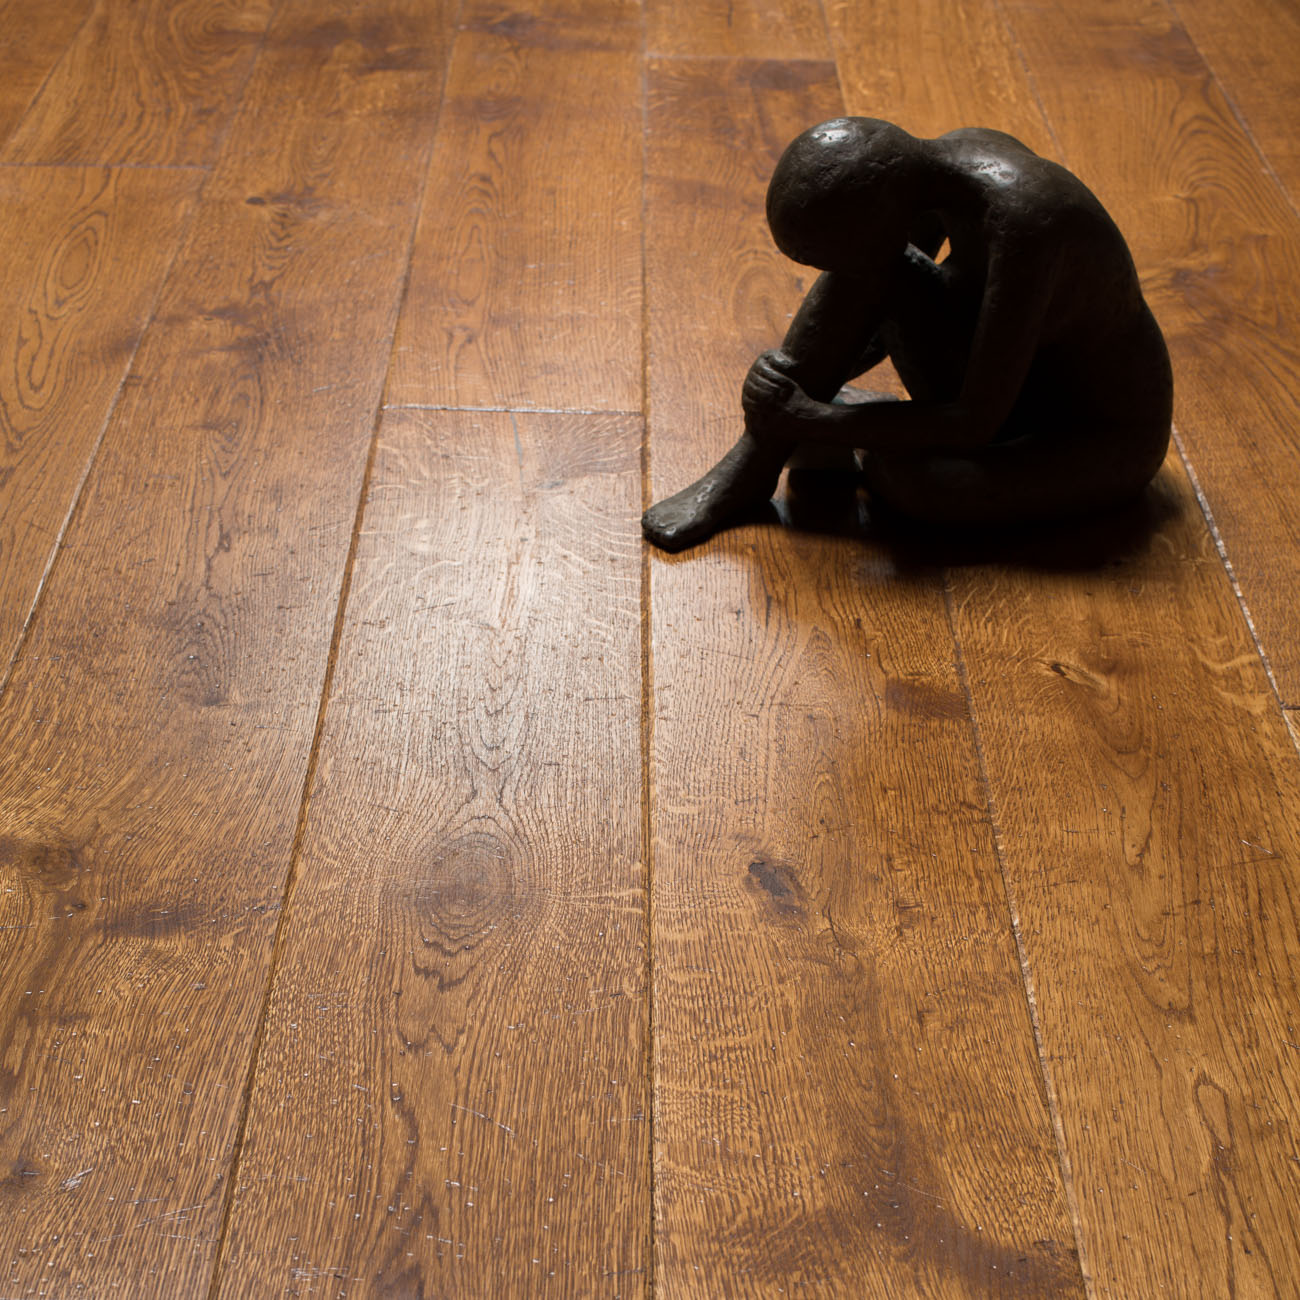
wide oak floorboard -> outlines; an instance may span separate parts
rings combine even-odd
[[[95,0],[75,37],[49,74],[19,126],[0,153],[4,163],[126,163],[160,165],[205,165],[213,162],[251,70],[260,39],[274,10],[273,0]],[[62,8],[61,0],[47,0],[51,9]]]
[[[1160,0],[1096,0],[1088,6],[1008,0],[1003,4],[1068,165],[1090,183],[1125,232],[1170,346],[1175,369],[1175,419],[1285,704],[1300,704],[1300,638],[1295,635],[1294,593],[1300,585],[1300,343],[1290,323],[1300,299],[1300,218],[1272,177],[1189,37]],[[1098,124],[1117,119],[1126,125],[1103,130]]]
[[[1293,207],[1300,209],[1300,145],[1295,128],[1294,105],[1300,97],[1300,10],[1288,0],[1175,0],[1174,9],[1266,163],[1287,191]]]
[[[647,1280],[649,1104],[645,1071],[648,989],[640,808],[640,565],[633,523],[639,508],[640,418],[405,411],[386,415],[370,485],[306,829],[239,1169],[220,1295],[258,1297],[319,1277],[351,1296],[643,1295]]]
[[[385,57],[408,42],[413,5],[394,0],[327,6],[307,0],[287,5],[144,341],[0,707],[0,824],[4,826],[0,920],[8,941],[0,973],[3,1056],[3,1230],[9,1292],[176,1297],[206,1292],[315,723],[353,521],[387,361],[437,95],[438,48],[422,59]],[[289,107],[272,142],[263,129],[268,101]]]
[[[665,1296],[772,1295],[804,1288],[852,1296],[1082,1295],[1083,1290],[971,732],[936,571],[903,567],[857,532],[842,537],[758,528],[735,531],[680,557],[651,556],[653,888],[657,1291]],[[794,133],[840,107],[830,65],[673,61],[649,67],[647,242],[651,495],[676,489],[706,466],[738,431],[735,391],[754,352],[776,343],[802,286],[772,248],[761,221],[762,191],[778,151]]]
[[[1142,507],[1119,519],[994,547],[933,547],[935,560],[947,559],[958,641],[976,714],[1007,880],[1068,1164],[1090,1285],[1097,1295],[1281,1295],[1295,1267],[1294,1167],[1288,1158],[1297,1110],[1289,1032],[1296,995],[1294,836],[1297,757],[1186,472],[1174,453]],[[1013,6],[1014,23],[974,44],[953,41],[947,62],[950,101],[911,81],[898,82],[895,102],[874,72],[850,82],[851,106],[882,105],[923,135],[946,129],[952,105],[964,101],[974,121],[1008,130],[1059,156],[1054,140],[1109,204],[1131,241],[1172,340],[1200,329],[1196,315],[1160,286],[1150,213],[1188,201],[1162,194],[1162,172],[1120,155],[1141,146],[1162,157],[1192,115],[1160,117],[1161,89],[1190,56],[1184,40],[1150,31],[1128,77],[1111,76],[1098,51],[1115,38],[1100,5],[1078,17],[1070,60],[1091,75],[1068,77],[1062,55],[1051,61],[1043,6]],[[832,13],[847,65],[869,44],[895,49],[904,65],[931,49],[926,37],[965,8],[939,0],[905,14],[877,6],[869,27],[850,5]],[[1106,93],[1130,106],[1145,132],[1096,131]],[[1029,73],[1016,76],[1017,33],[1033,25]],[[988,49],[1002,50],[1006,77],[989,77]],[[1183,352],[1175,357],[1177,381],[1198,382]],[[1238,429],[1228,420],[1209,428],[1229,447]],[[1032,94],[1044,82],[1045,124]]]
[[[5,680],[85,474],[193,206],[200,179],[198,173],[69,168],[51,169],[0,168],[0,301],[7,305],[0,317],[0,690]]]
[[[5,142],[77,33],[92,8],[93,0],[67,0],[56,4],[46,0],[5,0],[0,5],[0,28],[5,38],[0,44],[0,147]]]
[[[560,7],[536,2],[501,16],[496,6],[475,0],[464,15],[453,58],[386,399],[388,404],[505,409],[640,411],[641,402],[640,145],[640,74],[636,9],[624,0]]]

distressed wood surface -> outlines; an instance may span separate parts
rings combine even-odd
[[[1085,571],[1052,572],[1041,551],[1029,557],[1036,570],[963,567],[952,576],[959,640],[969,673],[1004,858],[1071,1168],[1086,1263],[1097,1296],[1285,1296],[1300,1273],[1300,1220],[1296,1150],[1300,1094],[1296,1041],[1300,763],[1187,479],[1170,468],[1129,547],[1109,538]]]
[[[1233,566],[1285,704],[1300,704],[1300,638],[1295,635],[1294,593],[1300,582],[1300,341],[1289,323],[1300,300],[1300,219],[1270,176],[1190,38],[1159,0],[1100,0],[1086,7],[1010,0],[1004,5],[1068,165],[1088,181],[1126,233],[1170,347],[1175,369],[1175,421]],[[1108,116],[1125,121],[1124,129],[1098,129]]]
[[[0,316],[0,690],[3,684],[90,461],[190,213],[200,180],[196,173],[58,169],[0,168],[0,302],[6,305]]]
[[[826,59],[829,54],[824,13],[818,0],[645,0],[646,48],[651,57],[674,56],[741,56],[766,59]]]
[[[846,104],[850,113],[884,118],[919,136],[932,137],[962,126],[981,126],[1009,132],[1046,157],[1055,156],[1054,143],[1023,65],[1022,55],[996,8],[980,0],[923,0],[913,8],[894,3],[861,4],[856,0],[825,0],[828,24]],[[955,75],[933,75],[935,69],[954,67]]]
[[[1294,1043],[1296,754],[1186,474],[1174,454],[1145,505],[1124,520],[1011,548],[954,555],[949,580],[1026,973],[1033,990],[1051,1097],[1060,1124],[1091,1291],[1098,1295],[1284,1295],[1295,1270],[1295,1089]],[[1178,272],[1159,242],[1189,198],[1166,193],[1169,163],[1222,129],[1213,86],[1191,78],[1195,52],[1152,11],[1150,27],[1117,35],[1101,5],[1085,15],[1014,5],[1007,47],[1028,31],[1028,68],[1048,107],[1048,131],[1115,214],[1132,245],[1171,341],[1209,334],[1197,311],[1167,289]],[[957,43],[945,82],[977,120],[994,122],[1008,104],[1007,87]],[[870,45],[900,49],[903,63],[926,48],[922,35],[952,18],[954,5],[937,0],[888,24],[879,10]],[[929,135],[948,125],[929,88],[905,80],[891,109]],[[1043,134],[1032,98],[1018,92],[1003,127],[1027,139]],[[1251,195],[1247,172],[1203,162],[1198,203],[1209,208],[1205,187],[1234,179]],[[1107,104],[1124,105],[1139,129],[1098,132]],[[1186,215],[1184,246],[1208,239],[1211,227]],[[861,48],[845,22],[840,55],[857,67]],[[1204,428],[1230,449],[1238,426],[1227,420]],[[1180,386],[1195,360],[1185,344],[1175,357]],[[1068,24],[1074,40],[1054,50],[1047,35]],[[864,80],[849,105],[880,104]],[[1274,546],[1286,564],[1294,553],[1279,535]]]
[[[0,44],[0,148],[21,120],[31,102],[69,45],[91,9],[93,0],[68,0],[53,5],[49,0],[5,0],[0,5],[0,31],[5,35]]]
[[[640,820],[639,417],[405,411],[386,415],[369,493],[289,919],[238,1177],[220,1295],[254,1297],[321,1277],[351,1294],[398,1296],[644,1295],[649,1224],[646,922]]]
[[[1300,99],[1300,8],[1286,0],[1177,0],[1175,10],[1263,159],[1287,191],[1293,208],[1300,208],[1300,145],[1295,128],[1294,106]]]
[[[640,157],[640,73],[635,9],[620,0],[610,0],[576,15],[550,12],[544,3],[498,17],[489,6],[472,6],[457,40],[386,400],[391,405],[491,408],[639,411],[641,402]]]
[[[12,633],[53,557],[0,713],[0,1295],[27,1298],[479,1295],[1207,1296],[1289,1295],[1296,1261],[1297,759],[1223,559],[1232,563],[1284,703],[1297,703],[1294,283],[1293,14],[1269,0],[1023,0],[809,5],[603,0],[0,1],[0,410],[0,609]],[[794,132],[842,108],[932,135],[967,122],[1002,127],[1077,170],[1121,220],[1174,351],[1180,425],[1203,503],[1174,455],[1142,511],[1090,531],[982,551],[884,543],[856,510],[780,508],[786,529],[751,526],[678,558],[636,557],[638,504],[688,482],[736,436],[739,382],[752,356],[778,339],[811,276],[773,253],[760,201],[773,159]],[[105,436],[62,542],[41,530],[64,516],[101,430]]]
[[[273,10],[272,0],[97,0],[0,156],[5,163],[119,163],[189,165],[211,164],[248,78],[261,36]]]
[[[255,77],[230,149],[243,160],[237,188],[211,186],[143,343],[0,707],[0,751],[11,756],[0,778],[3,1059],[4,1256],[10,1292],[176,1297],[206,1292],[314,728],[356,504],[384,375],[437,95],[437,51],[384,68],[385,51],[404,46],[416,6],[388,0],[329,8],[304,0],[281,10],[276,41]],[[272,147],[261,144],[270,105],[287,105]]]
[[[864,1296],[1083,1295],[971,730],[936,571],[903,567],[853,529],[843,538],[747,528],[680,557],[651,556],[652,706],[651,788],[655,1013],[657,1291],[664,1296],[775,1295],[801,1288]],[[840,103],[830,65],[680,62],[651,65],[647,210],[651,495],[660,495],[700,472],[738,430],[735,391],[754,352],[777,341],[800,287],[762,229],[762,192],[777,152],[799,128],[834,114]]]

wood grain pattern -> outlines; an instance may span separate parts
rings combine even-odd
[[[68,46],[92,7],[92,0],[74,0],[53,4],[46,0],[5,0],[0,5],[0,32],[4,32],[4,40],[0,42],[0,143],[2,147]]]
[[[1,162],[211,164],[238,102],[273,7],[272,0],[97,0],[1,154]]]
[[[974,698],[1004,858],[1070,1167],[1091,1289],[1097,1295],[1261,1296],[1285,1294],[1295,1272],[1294,1133],[1297,1111],[1290,1035],[1295,1004],[1295,754],[1184,471],[1174,454],[1146,507],[1122,527],[1104,526],[1069,543],[1042,538],[999,562],[964,563],[950,572],[960,644]],[[1175,280],[1157,241],[1175,229],[1171,215],[1195,202],[1184,240],[1204,240],[1216,221],[1207,189],[1237,179],[1248,197],[1259,183],[1201,156],[1199,191],[1163,192],[1171,164],[1221,127],[1209,109],[1216,91],[1191,77],[1187,43],[1158,22],[1124,42],[1107,25],[1105,4],[1055,14],[1056,51],[1049,50],[1046,6],[1016,6],[1015,31],[1034,30],[1030,64],[1069,162],[1101,194],[1128,234],[1149,285]],[[946,66],[951,94],[984,120],[1003,99],[984,62],[955,42]],[[872,44],[896,43],[904,62],[922,55],[924,33],[952,12],[937,0],[871,31]],[[1162,293],[1157,304],[1171,338],[1202,328],[1173,293]],[[927,90],[906,100],[930,133],[944,124],[929,117]],[[1027,104],[1010,129],[1019,136],[1034,125]],[[1122,113],[1131,126],[1104,130]],[[1135,154],[1153,162],[1144,179]],[[1226,442],[1233,425],[1213,426]]]
[[[766,59],[826,59],[829,53],[825,19],[819,0],[645,0],[646,44],[650,56],[741,56]]]
[[[1186,33],[1155,0],[1101,0],[1087,7],[1009,1],[1005,4],[1069,166],[1091,184],[1127,235],[1152,304],[1168,338],[1175,369],[1175,418],[1239,579],[1285,703],[1300,703],[1300,639],[1294,635],[1294,593],[1300,585],[1300,341],[1286,323],[1293,314],[1300,274],[1300,220],[1281,191],[1261,171],[1261,162]],[[1122,117],[1126,129],[1099,129],[1098,123]]]
[[[196,173],[115,172],[102,169],[0,169],[0,302],[6,305],[0,316],[0,690],[77,492],[189,214],[200,182]]]
[[[1300,208],[1300,145],[1295,128],[1294,105],[1300,101],[1300,9],[1286,0],[1177,0],[1174,9],[1265,159],[1288,192],[1293,207]]]
[[[852,1296],[1083,1295],[966,708],[936,572],[902,567],[862,537],[740,530],[679,558],[651,557],[653,662],[652,806],[654,905],[657,1291],[666,1296],[767,1296],[805,1288]],[[720,428],[737,431],[736,390],[752,352],[733,367],[737,338],[765,347],[779,340],[781,307],[797,304],[797,284],[760,229],[762,190],[779,150],[800,127],[832,115],[839,104],[832,70],[826,66],[676,62],[651,66],[647,227],[653,496],[677,487],[721,449]]]
[[[1127,549],[1110,542],[1108,561],[1081,572],[962,569],[953,576],[960,641],[968,664],[1002,843],[1074,1177],[1086,1259],[1097,1296],[1265,1297],[1289,1294],[1300,1271],[1300,1226],[1296,1150],[1300,1095],[1296,1041],[1300,764],[1185,475],[1167,472],[1152,508],[1152,535]]]
[[[457,41],[387,394],[387,404],[530,409],[640,410],[640,79],[634,9],[621,1],[586,7],[585,21],[546,13],[544,5],[500,18],[489,8],[473,8]]]
[[[415,7],[400,0],[298,1],[280,11],[276,41],[249,89],[242,122],[260,138],[271,114],[280,113],[274,147],[259,153],[238,126],[227,147],[248,159],[237,191],[210,188],[145,339],[0,709],[0,752],[14,756],[0,776],[0,919],[7,945],[0,973],[3,1250],[10,1292],[180,1297],[207,1293],[227,1171],[259,1015],[360,484],[385,370],[439,82],[402,53]]]
[[[924,0],[912,7],[893,3],[862,4],[854,0],[826,0],[827,17],[846,104],[850,113],[887,119],[918,136],[933,137],[961,126],[983,126],[1008,132],[1050,158],[1056,151],[1015,44],[994,6],[975,0]],[[946,75],[950,65],[958,69],[958,75]]]
[[[350,1296],[644,1295],[647,1277],[649,1107],[645,1066],[648,998],[640,801],[639,418],[404,411],[384,417],[292,908],[238,1179],[221,1295],[258,1297],[308,1278],[327,1278]]]

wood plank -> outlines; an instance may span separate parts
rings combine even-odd
[[[238,1178],[220,1294],[252,1297],[321,1277],[349,1294],[399,1296],[643,1295],[649,1220],[646,925],[640,806],[639,417],[399,411],[384,417],[298,874]]]
[[[236,108],[274,6],[272,0],[97,0],[0,155],[4,163],[128,163],[206,165],[213,161]]]
[[[1284,1294],[1295,1269],[1293,1133],[1298,1110],[1287,1047],[1295,1003],[1295,756],[1177,454],[1173,455],[1147,505],[1119,532],[1106,523],[1052,549],[1042,538],[998,563],[966,563],[951,570],[959,639],[975,701],[1007,873],[1070,1165],[1092,1289],[1099,1296]],[[1104,4],[1040,21],[1018,7],[1016,31],[1035,26],[1033,70],[1073,163],[1117,215],[1145,270],[1163,255],[1153,239],[1172,230],[1161,214],[1187,200],[1162,196],[1168,172],[1141,177],[1132,151],[1156,160],[1185,155],[1206,125],[1203,99],[1179,104],[1169,85],[1187,46],[1147,32],[1144,60],[1119,58],[1105,36]],[[945,64],[947,93],[984,119],[997,112],[1005,91],[959,39]],[[869,46],[896,49],[908,64],[929,48],[921,35],[952,17],[953,5],[937,1],[878,20]],[[928,135],[946,124],[926,108],[930,92],[904,80],[905,104]],[[1172,336],[1190,328],[1175,298],[1161,299],[1162,322]],[[1197,201],[1208,215],[1216,163],[1205,151]],[[1221,376],[1225,404],[1237,401],[1239,379]],[[855,67],[863,50],[847,40],[840,52]],[[1045,63],[1050,31],[1058,54]],[[1023,136],[1033,119],[1007,128]]]
[[[846,105],[851,113],[889,120],[918,136],[932,137],[963,126],[985,126],[1012,134],[1045,156],[1055,157],[1054,144],[1013,38],[994,10],[980,0],[924,0],[907,8],[896,3],[861,4],[855,0],[827,0],[827,18]],[[950,65],[959,71],[949,76]]]
[[[87,467],[192,208],[201,176],[192,172],[153,173],[96,169],[0,169],[0,245],[6,252],[0,267],[0,312],[0,691]]]
[[[1178,0],[1176,12],[1235,110],[1239,113],[1249,134],[1288,193],[1293,207],[1300,208],[1300,146],[1295,128],[1295,104],[1300,101],[1300,10],[1287,0]]]
[[[1,1235],[11,1291],[171,1297],[206,1294],[229,1166],[267,974],[358,496],[386,366],[438,92],[439,26],[416,0],[295,0],[284,7],[227,146],[227,164],[208,189],[145,339],[0,709],[0,826],[0,917],[7,943],[0,976],[3,1202]],[[410,47],[425,18],[427,47]]]
[[[829,52],[825,20],[819,0],[645,0],[646,48],[652,56],[740,56],[765,59],[825,59]]]
[[[457,42],[396,347],[387,404],[455,407],[640,411],[641,404],[640,79],[636,9],[622,0],[580,6],[577,15],[551,13],[540,3],[500,18],[490,6],[473,6]]]
[[[961,569],[954,577],[960,639],[970,673],[1010,886],[1015,900],[1074,1179],[1086,1258],[1097,1295],[1274,1296],[1288,1294],[1300,1272],[1300,1200],[1297,1196],[1297,991],[1300,920],[1300,783],[1294,749],[1185,475],[1168,475],[1151,539],[1083,572]]]
[[[1300,279],[1300,221],[1284,196],[1262,173],[1260,160],[1186,33],[1156,0],[1101,0],[1088,6],[1011,0],[1003,6],[1022,45],[1068,164],[1089,182],[1125,231],[1170,346],[1175,370],[1175,420],[1221,533],[1285,704],[1300,703],[1300,639],[1294,633],[1294,596],[1300,577],[1300,339],[1282,323],[1294,316]],[[1104,129],[1122,117],[1126,129]]]
[[[52,5],[48,0],[8,0],[0,5],[0,28],[6,36],[0,47],[0,147],[5,143],[56,64],[76,35],[91,8],[92,0],[72,0]]]
[[[748,528],[678,557],[652,556],[653,741],[651,746],[655,1019],[657,1291],[666,1296],[768,1296],[804,1287],[859,1297],[1084,1294],[970,727],[937,572],[903,567],[865,537]],[[828,65],[675,61],[650,65],[647,223],[652,495],[659,496],[694,477],[738,432],[738,387],[753,352],[777,342],[801,281],[773,250],[761,220],[763,188],[780,149],[800,129],[840,109],[833,69]]]

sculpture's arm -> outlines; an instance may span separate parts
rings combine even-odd
[[[760,357],[746,381],[742,399],[752,431],[760,441],[826,442],[877,451],[964,450],[986,445],[995,438],[1018,398],[1040,342],[1056,276],[1056,252],[1041,255],[1023,247],[989,259],[985,290],[961,392],[947,403],[887,402],[842,406],[814,401],[786,374]]]

